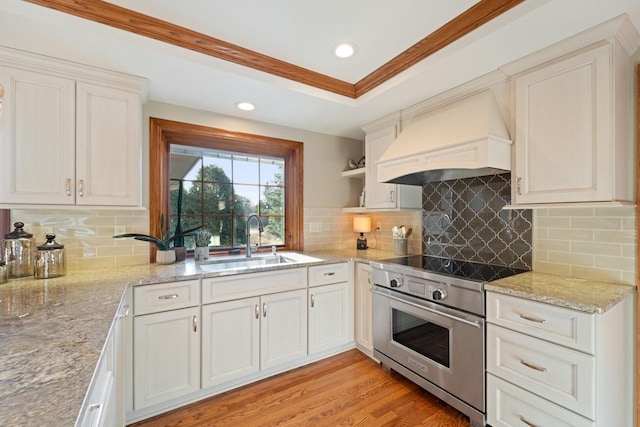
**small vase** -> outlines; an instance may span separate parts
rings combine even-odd
[[[176,258],[176,254],[174,249],[169,249],[171,250],[160,250],[156,251],[156,263],[159,264],[171,264],[175,262]]]
[[[209,258],[209,248],[210,247],[207,246],[203,247],[195,247],[195,260],[198,261],[205,260]]]

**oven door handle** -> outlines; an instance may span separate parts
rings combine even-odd
[[[408,301],[404,299],[374,290],[372,290],[373,293],[381,296],[386,297],[399,302],[410,305],[410,306],[436,314],[474,327],[479,328],[481,327],[480,323],[476,321],[471,321],[451,315],[447,313],[436,310]]]

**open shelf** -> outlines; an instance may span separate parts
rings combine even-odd
[[[363,167],[361,168],[355,169],[347,171],[342,172],[341,176],[344,177],[360,178],[364,178],[365,174],[365,168]]]

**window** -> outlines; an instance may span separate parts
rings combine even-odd
[[[186,229],[201,225],[213,234],[210,247],[212,251],[225,251],[237,247],[244,247],[246,240],[246,219],[250,213],[257,213],[262,217],[265,230],[258,241],[257,230],[252,230],[251,243],[270,248],[273,244],[284,250],[302,250],[303,143],[251,134],[231,132],[219,129],[159,119],[150,118],[150,196],[149,200],[150,218],[150,232],[154,235],[160,235],[160,219],[162,214],[169,219],[169,231],[174,230],[177,217],[177,205],[178,189],[182,181],[182,228]],[[187,238],[184,243],[189,247],[193,247],[192,239]],[[156,254],[152,246],[151,260]]]
[[[255,229],[255,236],[251,236],[251,244],[259,244],[259,246],[284,246],[285,192],[284,180],[285,168],[285,159],[278,157],[256,156],[175,145],[170,146],[170,229],[174,229],[180,213],[182,229],[189,229],[201,226],[212,234],[210,247],[224,249],[246,246],[246,223],[249,214],[256,213],[262,218],[264,232],[259,235]],[[193,239],[186,238],[185,243],[188,249],[193,249],[194,245]],[[180,212],[177,204],[181,186],[182,188]]]

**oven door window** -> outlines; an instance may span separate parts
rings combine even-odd
[[[449,329],[417,317],[403,311],[392,309],[393,340],[399,344],[416,352],[448,368],[450,367],[450,333]]]

